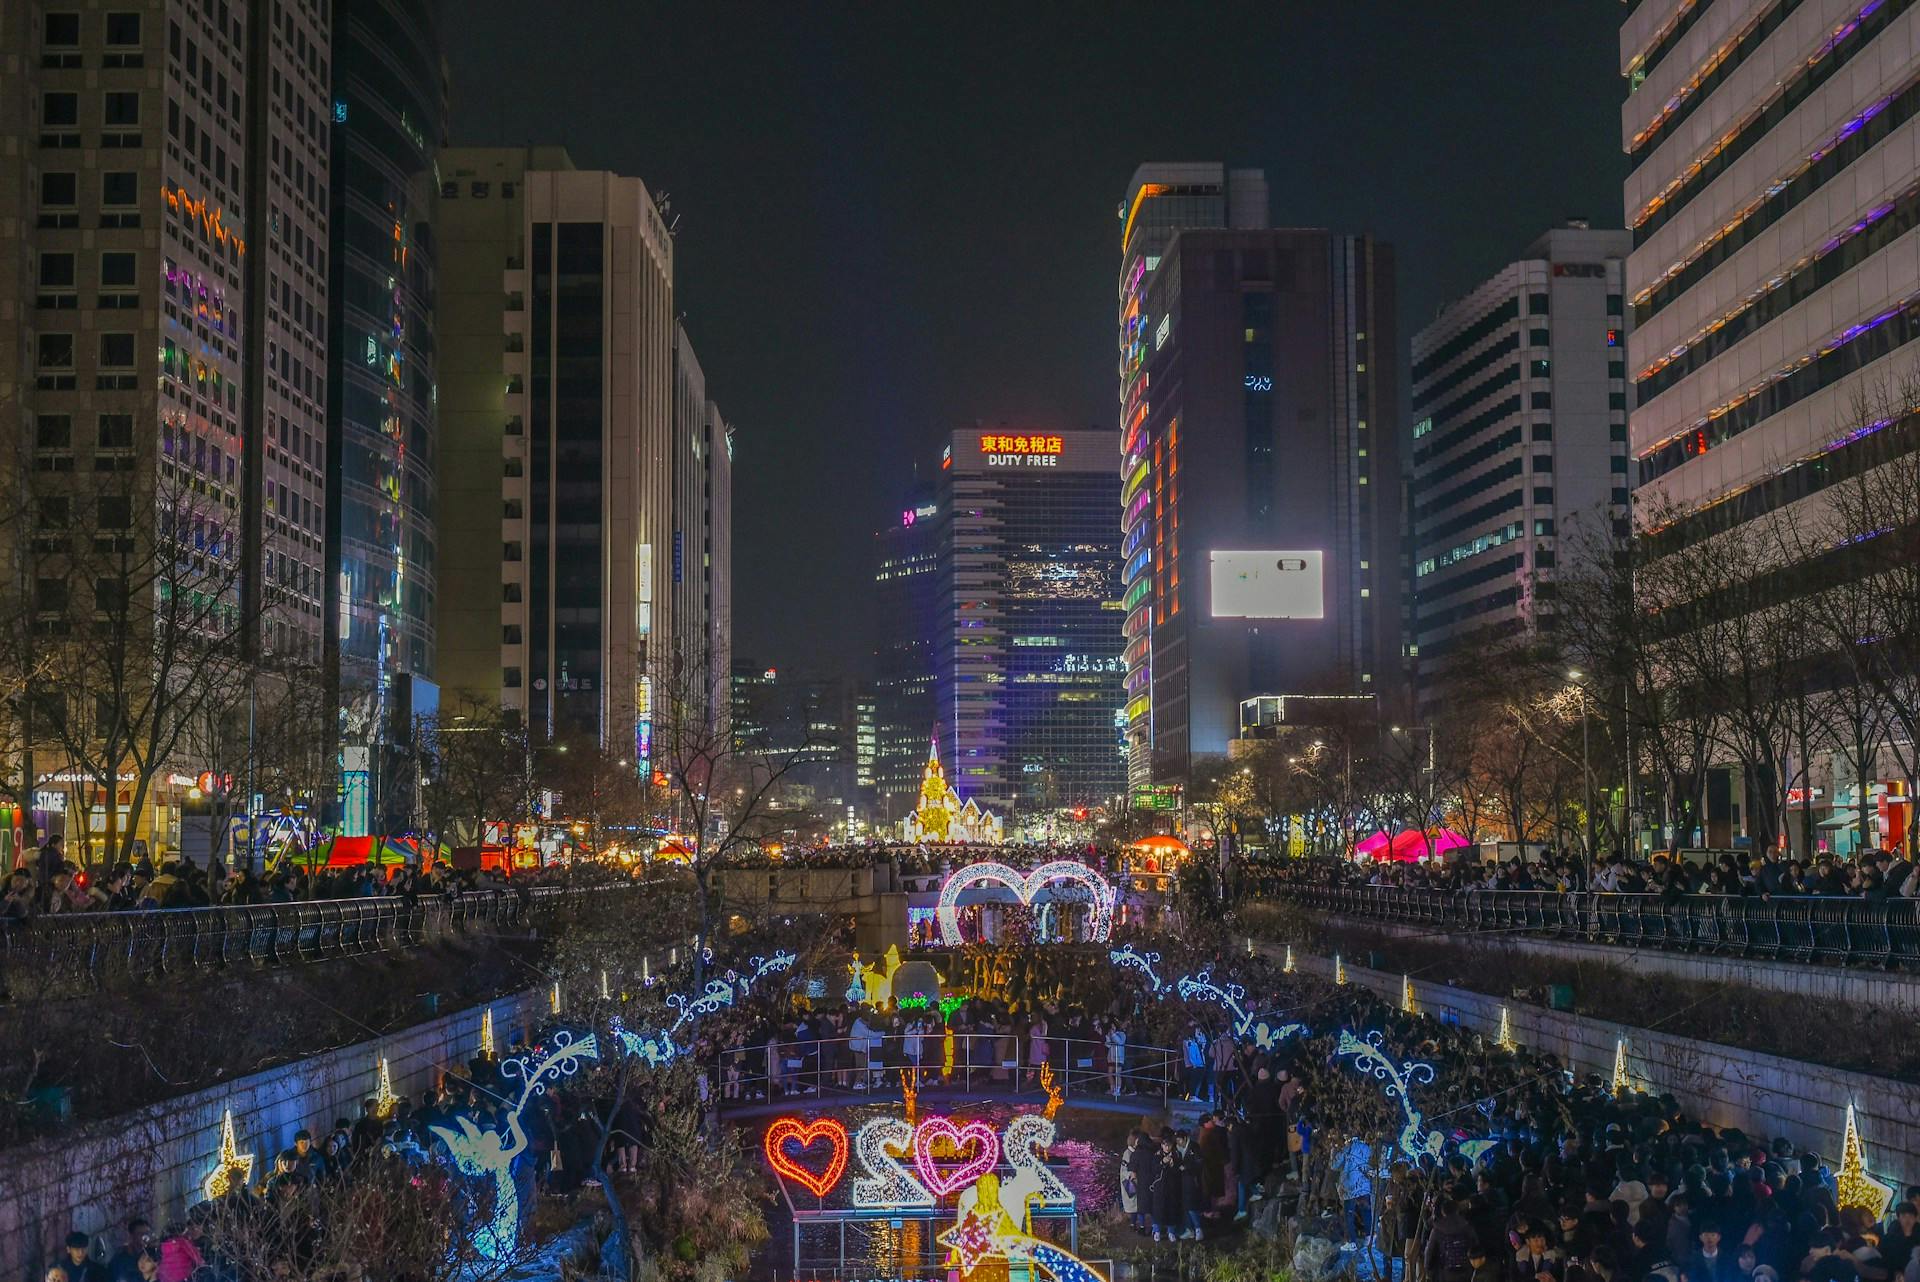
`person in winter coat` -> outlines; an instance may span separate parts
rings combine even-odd
[[[1151,1191],[1150,1210],[1154,1241],[1173,1240],[1179,1235],[1183,1217],[1180,1166],[1172,1132],[1163,1132],[1159,1142]]]
[[[1457,1201],[1448,1205],[1435,1223],[1427,1243],[1424,1258],[1426,1276],[1437,1282],[1470,1282],[1474,1272],[1470,1256],[1478,1246],[1477,1237],[1468,1216],[1468,1203]],[[1486,1254],[1481,1246],[1480,1253],[1484,1264]]]
[[[1147,1219],[1141,1208],[1143,1190],[1141,1177],[1144,1172],[1144,1149],[1142,1132],[1136,1129],[1129,1133],[1119,1164],[1120,1208],[1136,1231],[1146,1231]]]

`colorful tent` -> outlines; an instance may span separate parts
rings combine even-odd
[[[1390,837],[1383,831],[1378,831],[1354,845],[1355,857],[1368,857],[1378,861],[1410,862],[1428,856],[1438,856],[1471,844],[1467,838],[1452,830],[1440,829],[1427,833],[1414,829],[1405,829]]]

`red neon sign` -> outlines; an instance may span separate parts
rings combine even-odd
[[[763,1145],[767,1161],[776,1173],[805,1187],[817,1197],[823,1197],[836,1186],[844,1173],[849,1157],[849,1137],[844,1125],[836,1118],[824,1117],[805,1124],[793,1116],[774,1121],[765,1134]],[[799,1164],[785,1147],[794,1142],[803,1151],[824,1140],[831,1145],[831,1154],[825,1171],[817,1173]]]

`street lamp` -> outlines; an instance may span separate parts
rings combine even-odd
[[[1566,677],[1580,693],[1582,741],[1583,786],[1585,799],[1584,830],[1586,885],[1590,890],[1593,880],[1593,849],[1594,839],[1593,816],[1593,783],[1590,761],[1588,701],[1583,672],[1577,669],[1569,669]]]

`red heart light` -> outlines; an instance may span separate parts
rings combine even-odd
[[[769,1164],[776,1173],[805,1187],[817,1197],[823,1197],[837,1185],[845,1170],[849,1156],[849,1137],[844,1125],[836,1118],[824,1117],[807,1123],[788,1117],[779,1119],[768,1128],[764,1138],[764,1153]],[[824,1140],[830,1143],[832,1152],[825,1172],[817,1173],[799,1164],[785,1146],[794,1142],[803,1151]]]
[[[995,1167],[999,1156],[998,1134],[987,1124],[979,1119],[957,1127],[949,1118],[936,1116],[923,1119],[916,1131],[914,1141],[914,1156],[916,1168],[925,1186],[938,1198],[970,1184]],[[935,1139],[945,1138],[958,1153],[970,1142],[979,1145],[977,1154],[952,1170],[943,1170],[934,1164],[932,1149]]]

